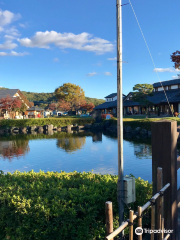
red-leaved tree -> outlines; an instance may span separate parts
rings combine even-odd
[[[11,95],[7,95],[5,98],[1,98],[0,101],[0,109],[8,111],[15,111],[21,108],[21,104],[22,104],[21,100],[17,99],[19,98],[13,98],[9,96]]]
[[[95,106],[94,105],[93,103],[85,103],[80,106],[80,107],[85,109],[88,111],[86,112],[91,112]]]
[[[172,53],[171,58],[172,62],[174,62],[174,65],[175,69],[180,69],[180,51],[177,50],[176,52]]]
[[[64,100],[60,100],[58,103],[58,108],[64,111],[70,111],[71,109],[71,104],[68,102]]]
[[[57,103],[53,103],[49,104],[48,108],[53,111],[57,109]]]

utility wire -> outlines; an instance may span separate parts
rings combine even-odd
[[[144,40],[149,53],[153,64],[155,69],[155,71],[156,73],[162,88],[163,88],[164,93],[169,106],[170,112],[171,110],[172,115],[174,115],[170,106],[170,104],[165,90],[163,86],[158,73],[153,59],[152,55],[147,43],[144,35],[140,25],[134,9],[132,5],[131,0],[129,0],[129,2],[130,4],[135,17],[140,30],[143,38]]]

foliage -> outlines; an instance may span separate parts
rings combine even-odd
[[[31,119],[15,119],[5,120],[7,119],[0,120],[0,128],[11,127],[17,127],[36,126],[41,126],[53,124],[54,126],[63,127],[69,125],[76,124],[81,125],[93,123],[94,121],[93,119],[89,117],[83,118],[72,118],[68,117],[64,118],[60,117],[61,118],[49,118]]]
[[[173,52],[171,56],[170,55],[172,62],[174,62],[174,67],[175,69],[179,69],[180,71],[180,51],[177,50],[176,52]]]
[[[141,103],[142,106],[146,106],[146,107],[153,104],[152,103],[152,102],[147,99],[148,96],[153,96],[153,85],[149,84],[136,84],[133,88],[133,101]]]
[[[71,108],[71,107],[70,103],[62,99],[60,101],[59,99],[58,105],[61,110],[65,111],[69,111]]]
[[[48,108],[53,111],[57,109],[57,104],[56,103],[52,103],[50,104],[49,104]]]
[[[45,173],[41,171],[37,173],[33,171],[22,173],[18,171],[12,174],[10,173],[4,174],[1,170],[0,177],[0,239],[24,240],[29,239],[36,239],[40,240],[49,239],[66,240],[64,239],[81,240],[97,240],[104,239],[105,235],[105,201],[113,201],[114,229],[118,227],[117,184],[118,177],[111,175],[104,175],[89,173],[81,173],[49,172]],[[138,178],[136,181],[136,202],[132,205],[134,210],[137,211],[137,206],[141,206],[147,202],[152,196],[152,185],[149,183]],[[125,219],[128,219],[127,209],[125,209]]]
[[[174,112],[174,116],[176,117],[180,114],[178,112]]]
[[[9,96],[11,95],[7,95],[5,98],[1,98],[0,101],[0,108],[5,110],[8,111],[19,111],[21,107],[22,101],[17,98],[13,98]]]
[[[20,112],[25,112],[27,109],[27,105],[26,107],[25,103],[22,102],[20,109]]]
[[[84,92],[82,88],[78,85],[73,84],[69,83],[64,83],[63,85],[58,88],[55,89],[55,94],[57,99],[60,100],[64,100],[70,104],[71,108],[71,109],[79,107],[81,104],[81,103],[85,98]]]
[[[102,114],[102,119],[106,119],[106,116],[109,115],[112,119],[114,116],[112,114]]]
[[[91,112],[95,106],[94,105],[93,103],[88,103],[86,102],[82,104],[81,103],[80,107],[85,109],[88,111],[86,112]]]

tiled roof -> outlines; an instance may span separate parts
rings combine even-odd
[[[111,98],[117,96],[117,93],[113,93],[109,95],[104,98]]]
[[[154,89],[156,87],[161,87],[161,83],[162,83],[163,86],[167,86],[171,85],[180,84],[180,79],[177,79],[173,80],[163,81],[160,83],[161,82],[154,83],[153,85]]]
[[[3,90],[0,90],[0,98],[4,98],[8,95],[10,95],[10,97],[12,97],[17,93],[19,89],[7,89]]]
[[[45,110],[38,107],[34,106],[32,107],[27,109],[27,111],[40,111]]]
[[[95,110],[102,109],[107,109],[113,107],[117,107],[117,100],[114,101],[106,102],[97,106],[94,108]]]
[[[126,100],[128,101],[124,101],[123,104],[124,107],[133,106],[139,106],[142,105],[138,102],[135,102],[131,100]]]

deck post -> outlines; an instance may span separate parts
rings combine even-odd
[[[113,232],[113,213],[112,202],[108,201],[105,203],[105,207],[106,221],[106,234],[107,236],[111,233]],[[110,239],[112,240],[115,238]]]
[[[164,214],[163,219],[164,217],[164,228],[168,230],[173,230],[173,233],[170,234],[170,240],[176,240],[177,234],[177,121],[161,120],[160,121],[152,122],[151,125],[152,138],[151,136],[152,144],[152,170],[153,192],[154,195],[158,191],[157,186],[157,169],[158,167],[162,168],[163,172],[163,186],[170,182],[170,186],[165,193],[164,197],[164,201],[165,207],[163,210]],[[157,210],[156,212],[156,230],[157,228]],[[155,239],[157,236],[155,233]]]

